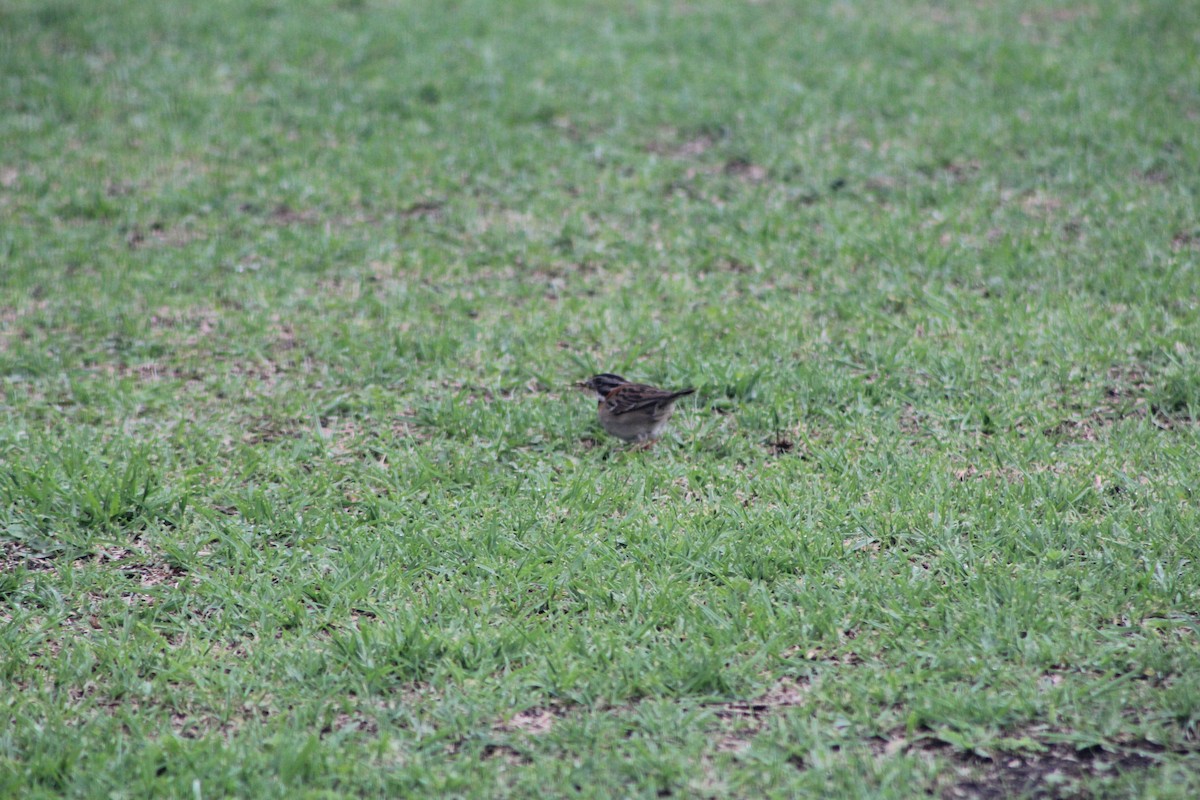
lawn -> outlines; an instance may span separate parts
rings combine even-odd
[[[0,0],[0,796],[28,798],[621,797],[1197,797],[1200,782],[1200,4],[1170,0],[902,2],[231,0]],[[673,388],[694,386],[656,447],[637,450],[605,435],[575,381],[602,370]]]

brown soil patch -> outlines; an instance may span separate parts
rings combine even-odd
[[[1089,20],[1095,16],[1097,12],[1091,5],[1080,5],[1073,7],[1050,9],[1038,9],[1021,14],[1017,19],[1030,41],[1054,47],[1061,46],[1063,33],[1072,25],[1076,25]]]
[[[157,362],[146,362],[139,364],[115,364],[111,363],[99,364],[89,367],[88,371],[96,374],[100,374],[119,379],[134,378],[139,382],[151,383],[163,380],[198,380],[198,376],[192,372],[183,370],[177,367],[161,364]]]
[[[391,422],[391,430],[393,434],[400,436],[412,438],[421,438],[428,439],[430,437],[420,432],[417,423],[417,418],[416,411],[411,409],[403,413],[394,417]]]
[[[1185,232],[1181,231],[1174,236],[1171,244],[1172,250],[1177,252],[1186,249],[1200,249],[1200,232]]]
[[[29,340],[31,336],[29,330],[22,330],[17,327],[24,318],[45,313],[50,306],[49,300],[36,300],[20,307],[0,305],[0,351],[7,349],[9,340]],[[34,290],[40,294],[42,290]]]
[[[514,765],[524,765],[532,763],[531,759],[511,745],[503,744],[489,743],[482,748],[481,755],[481,759],[485,760],[500,759],[509,764]]]
[[[21,177],[21,171],[15,167],[7,166],[0,167],[0,188],[9,189],[16,185]]]
[[[1144,739],[1131,739],[1102,746],[1096,745],[1081,747],[1062,742],[1045,742],[1048,732],[1042,725],[1032,729],[1009,732],[1006,741],[1020,744],[1005,750],[1000,746],[978,751],[966,750],[944,739],[935,731],[925,728],[911,736],[902,728],[871,740],[872,749],[881,757],[892,757],[901,753],[915,753],[947,760],[950,768],[940,771],[940,796],[946,800],[996,800],[1013,797],[1050,798],[1073,798],[1091,796],[1082,793],[1081,781],[1132,770],[1144,770],[1154,767],[1169,749]],[[1191,752],[1190,747],[1178,747],[1170,751],[1179,754]]]
[[[1053,472],[1057,474],[1063,472],[1063,467],[1059,465],[1050,466],[1038,465],[1033,465],[1023,470],[1012,467],[1008,467],[981,469],[972,464],[954,471],[955,479],[961,482],[973,480],[998,480],[1007,483],[1022,483],[1029,473]]]
[[[661,140],[648,144],[645,149],[651,153],[684,159],[698,158],[712,148],[716,140],[708,134],[701,134],[679,141],[670,141],[673,137],[668,133]]]
[[[371,735],[377,734],[379,729],[377,720],[359,710],[350,713],[340,712],[327,724],[320,731],[321,738],[336,733],[356,732]]]
[[[279,379],[285,372],[285,368],[273,361],[265,359],[261,359],[255,362],[241,361],[232,363],[229,371],[232,376],[253,378],[258,381],[258,387],[266,391],[254,392],[258,395],[271,394]]]
[[[238,208],[241,213],[264,220],[267,224],[281,227],[312,226],[323,226],[327,229],[342,229],[381,224],[388,221],[423,218],[439,218],[444,210],[444,202],[432,199],[421,199],[401,208],[375,210],[364,208],[355,208],[345,214],[330,214],[319,208],[294,208],[285,202],[266,209],[252,203],[245,203]]]
[[[727,730],[722,731],[716,741],[716,750],[724,752],[736,752],[747,748],[750,742],[765,726],[770,717],[784,709],[802,706],[807,698],[808,681],[784,677],[757,698],[747,701],[733,701],[709,704],[718,718],[724,722]]]
[[[228,715],[220,715],[211,711],[173,710],[170,714],[170,725],[176,736],[187,739],[199,739],[215,733],[222,736],[230,736],[250,722],[264,722],[278,712],[267,704],[247,701]],[[101,686],[94,681],[88,681],[84,684],[63,688],[64,693],[75,703],[88,703],[101,711],[109,713],[136,714],[163,708],[164,704],[151,699],[124,697],[118,699],[106,695]]]
[[[165,561],[139,538],[126,546],[108,544],[97,547],[91,556],[76,561],[77,568],[89,560],[99,565],[114,565],[114,569],[128,578],[137,580],[140,587],[147,589],[162,585],[177,590],[187,574],[184,570]],[[126,592],[121,595],[126,602],[152,604],[157,600],[154,596],[143,592]]]
[[[1160,168],[1152,168],[1144,170],[1138,170],[1133,173],[1134,177],[1143,182],[1150,185],[1164,185],[1170,182],[1172,176],[1168,170]]]
[[[212,713],[204,713],[196,714],[177,711],[171,714],[171,726],[178,737],[186,739],[199,739],[215,733],[222,736],[231,736],[250,722],[265,722],[276,713],[269,705],[247,702],[241,705],[235,712],[224,718]],[[136,711],[136,700],[132,709]]]
[[[724,167],[724,173],[751,183],[758,183],[763,181],[769,176],[766,168],[742,158],[736,158],[727,162]]]
[[[786,677],[779,680],[762,694],[752,699],[707,703],[704,707],[711,709],[722,724],[716,748],[722,751],[742,750],[756,734],[763,729],[770,717],[784,709],[802,706],[806,700],[808,688],[807,680]],[[493,733],[538,736],[547,733],[570,712],[571,707],[554,702],[547,705],[531,707],[493,725]],[[613,710],[630,709],[636,704],[631,704]]]
[[[906,404],[899,415],[898,421],[898,425],[901,431],[907,435],[914,436],[926,433],[926,421],[929,415],[917,409],[911,404]]]
[[[245,423],[241,441],[245,444],[254,445],[271,443],[285,439],[299,438],[307,424],[301,419],[278,419],[265,415],[252,418]]]
[[[268,216],[273,223],[286,226],[293,225],[306,225],[315,224],[320,221],[320,216],[314,209],[306,209],[296,210],[285,204],[280,204],[273,209]]]
[[[1095,16],[1097,12],[1094,7],[1086,5],[1075,6],[1075,7],[1036,10],[1020,14],[1019,23],[1024,27],[1039,27],[1051,24],[1062,24],[1071,23],[1081,19],[1089,19]]]
[[[717,145],[718,137],[706,132],[688,136],[672,130],[663,131],[661,138],[646,145],[645,151],[677,160],[699,160]],[[722,174],[752,183],[760,183],[768,178],[769,173],[766,168],[743,157],[734,157],[721,164],[695,167],[688,170],[686,179],[690,181],[700,174]],[[676,184],[673,188],[684,188]]]
[[[1097,430],[1105,425],[1095,424],[1086,420],[1067,419],[1060,422],[1043,430],[1043,434],[1049,437],[1078,442],[1090,442],[1098,440]]]
[[[1051,745],[1041,752],[999,753],[990,758],[968,753],[960,753],[950,756],[954,764],[955,781],[941,792],[946,800],[988,800],[1015,797],[1048,798],[1075,798],[1084,796],[1079,783],[1084,780],[1125,771],[1150,769],[1159,762],[1151,753],[1162,752],[1162,747],[1143,741],[1136,746],[1116,752],[1109,751],[1096,746],[1080,749],[1064,744]],[[921,748],[935,753],[949,747],[940,743]]]
[[[125,243],[130,250],[137,250],[147,246],[182,247],[190,243],[205,238],[202,234],[179,225],[169,227],[160,222],[156,221],[147,226],[133,225],[125,232]]]
[[[3,539],[0,543],[0,573],[7,573],[21,566],[30,571],[55,571],[54,557],[55,553],[39,551],[22,541]]]
[[[807,695],[808,683],[785,677],[780,680],[757,698],[747,701],[730,701],[709,706],[716,709],[717,716],[723,718],[760,718],[783,708],[802,705]]]
[[[278,323],[273,326],[274,340],[271,345],[272,352],[277,353],[281,353],[294,349],[299,346],[297,334],[295,328],[291,324],[283,323]]]
[[[528,735],[540,735],[549,732],[557,721],[565,716],[567,709],[563,705],[557,704],[530,708],[519,712],[511,718],[494,726],[494,730],[509,733],[516,732]]]
[[[739,274],[748,274],[754,272],[754,267],[750,264],[743,261],[735,257],[725,257],[717,260],[714,265],[721,271],[731,272]]]
[[[151,313],[149,320],[151,329],[156,330],[175,329],[185,331],[190,331],[193,335],[187,340],[187,344],[194,344],[201,338],[206,337],[216,330],[220,319],[220,313],[213,308],[203,307],[178,309],[162,306]]]
[[[1034,191],[1025,195],[1020,202],[1022,209],[1028,214],[1032,216],[1048,217],[1062,207],[1062,200],[1041,191]]]
[[[977,160],[967,160],[965,161],[951,161],[946,163],[941,166],[940,171],[949,178],[952,182],[959,183],[965,182],[981,172],[982,168],[982,164]]]
[[[814,648],[801,652],[801,648],[797,647],[785,653],[789,656],[801,655],[805,661],[818,662],[843,666],[855,666],[863,663],[862,657],[852,650],[848,650],[831,653],[821,648]],[[858,635],[856,630],[852,629],[843,632],[842,637],[846,640],[854,640]]]
[[[795,448],[795,444],[789,437],[782,435],[778,435],[768,440],[766,444],[769,451],[775,455],[782,455],[792,452]]]
[[[1106,376],[1103,397],[1098,405],[1087,409],[1080,409],[1078,413],[1044,429],[1044,435],[1070,441],[1096,441],[1102,431],[1121,421],[1128,419],[1149,419],[1162,430],[1170,430],[1178,426],[1195,422],[1190,417],[1150,404],[1145,397],[1154,389],[1148,373],[1144,367],[1135,366],[1115,366],[1109,369]]]
[[[400,215],[403,218],[437,218],[442,215],[444,204],[437,201],[419,201],[401,210]]]

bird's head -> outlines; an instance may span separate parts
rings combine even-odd
[[[612,390],[621,385],[628,383],[628,381],[619,375],[608,373],[604,373],[595,375],[588,379],[577,383],[576,386],[582,389],[595,392],[600,399],[605,398]]]

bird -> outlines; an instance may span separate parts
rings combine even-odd
[[[694,388],[673,391],[631,382],[618,375],[610,373],[600,373],[576,384],[579,388],[594,392],[598,399],[598,415],[600,423],[607,433],[628,442],[648,443],[657,438],[663,431],[672,413],[675,402],[680,398],[695,392]]]

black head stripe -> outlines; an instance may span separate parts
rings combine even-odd
[[[590,382],[594,389],[602,394],[606,394],[615,388],[628,382],[621,376],[609,373],[594,375]]]

